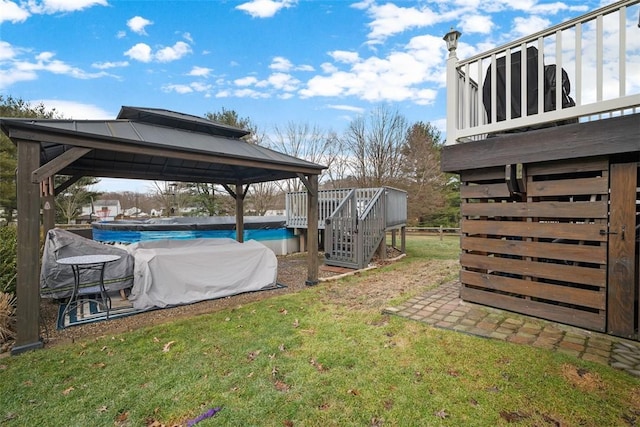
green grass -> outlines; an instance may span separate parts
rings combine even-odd
[[[557,353],[452,332],[370,310],[349,310],[328,292],[331,287],[349,286],[389,272],[383,270],[344,283],[324,285],[215,313],[125,333],[0,359],[0,424],[10,426],[40,425],[45,426],[144,426],[156,421],[166,425],[181,424],[213,407],[223,406],[222,411],[197,426],[367,426],[371,425],[398,426],[480,426],[507,425],[507,418],[520,417],[519,425],[577,425],[596,426],[629,425],[640,413],[640,382],[625,373]],[[443,243],[435,239],[410,237],[407,250],[412,256],[393,268],[408,268],[417,260],[415,254],[457,259],[457,240]],[[574,382],[564,374],[569,366],[579,368],[590,383]]]

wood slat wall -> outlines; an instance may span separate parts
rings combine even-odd
[[[508,167],[497,167],[461,172],[461,196],[462,200],[461,249],[461,297],[466,300],[595,330],[606,331],[607,235],[609,163],[605,157],[600,158],[546,162],[521,165],[522,175],[518,176],[516,185]],[[516,165],[511,165],[511,170],[516,170]]]

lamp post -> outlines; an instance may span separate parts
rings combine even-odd
[[[453,28],[442,38],[446,43],[449,54],[447,60],[447,74],[446,79],[447,101],[447,105],[446,109],[447,113],[446,140],[446,144],[450,145],[456,142],[457,117],[456,108],[458,97],[457,67],[458,59],[456,53],[458,43],[461,33]]]
[[[172,206],[170,210],[172,217],[176,212],[176,189],[178,185],[177,183],[172,183],[168,185],[171,187],[173,199],[172,204]]]

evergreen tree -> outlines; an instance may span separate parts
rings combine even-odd
[[[0,207],[4,212],[3,219],[8,223],[13,221],[13,215],[17,207],[16,180],[17,156],[17,149],[14,143],[5,134],[0,132]],[[35,106],[30,105],[28,102],[8,96],[0,95],[0,117],[9,118],[39,118],[43,119],[60,118],[60,114],[54,109],[49,110],[41,103]]]

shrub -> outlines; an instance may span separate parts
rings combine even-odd
[[[0,344],[4,343],[8,339],[14,336],[14,333],[12,328],[13,324],[16,300],[15,296],[11,293],[0,292]]]
[[[11,293],[15,295],[17,270],[17,230],[15,226],[11,225],[6,225],[4,226],[0,226],[0,292]]]

